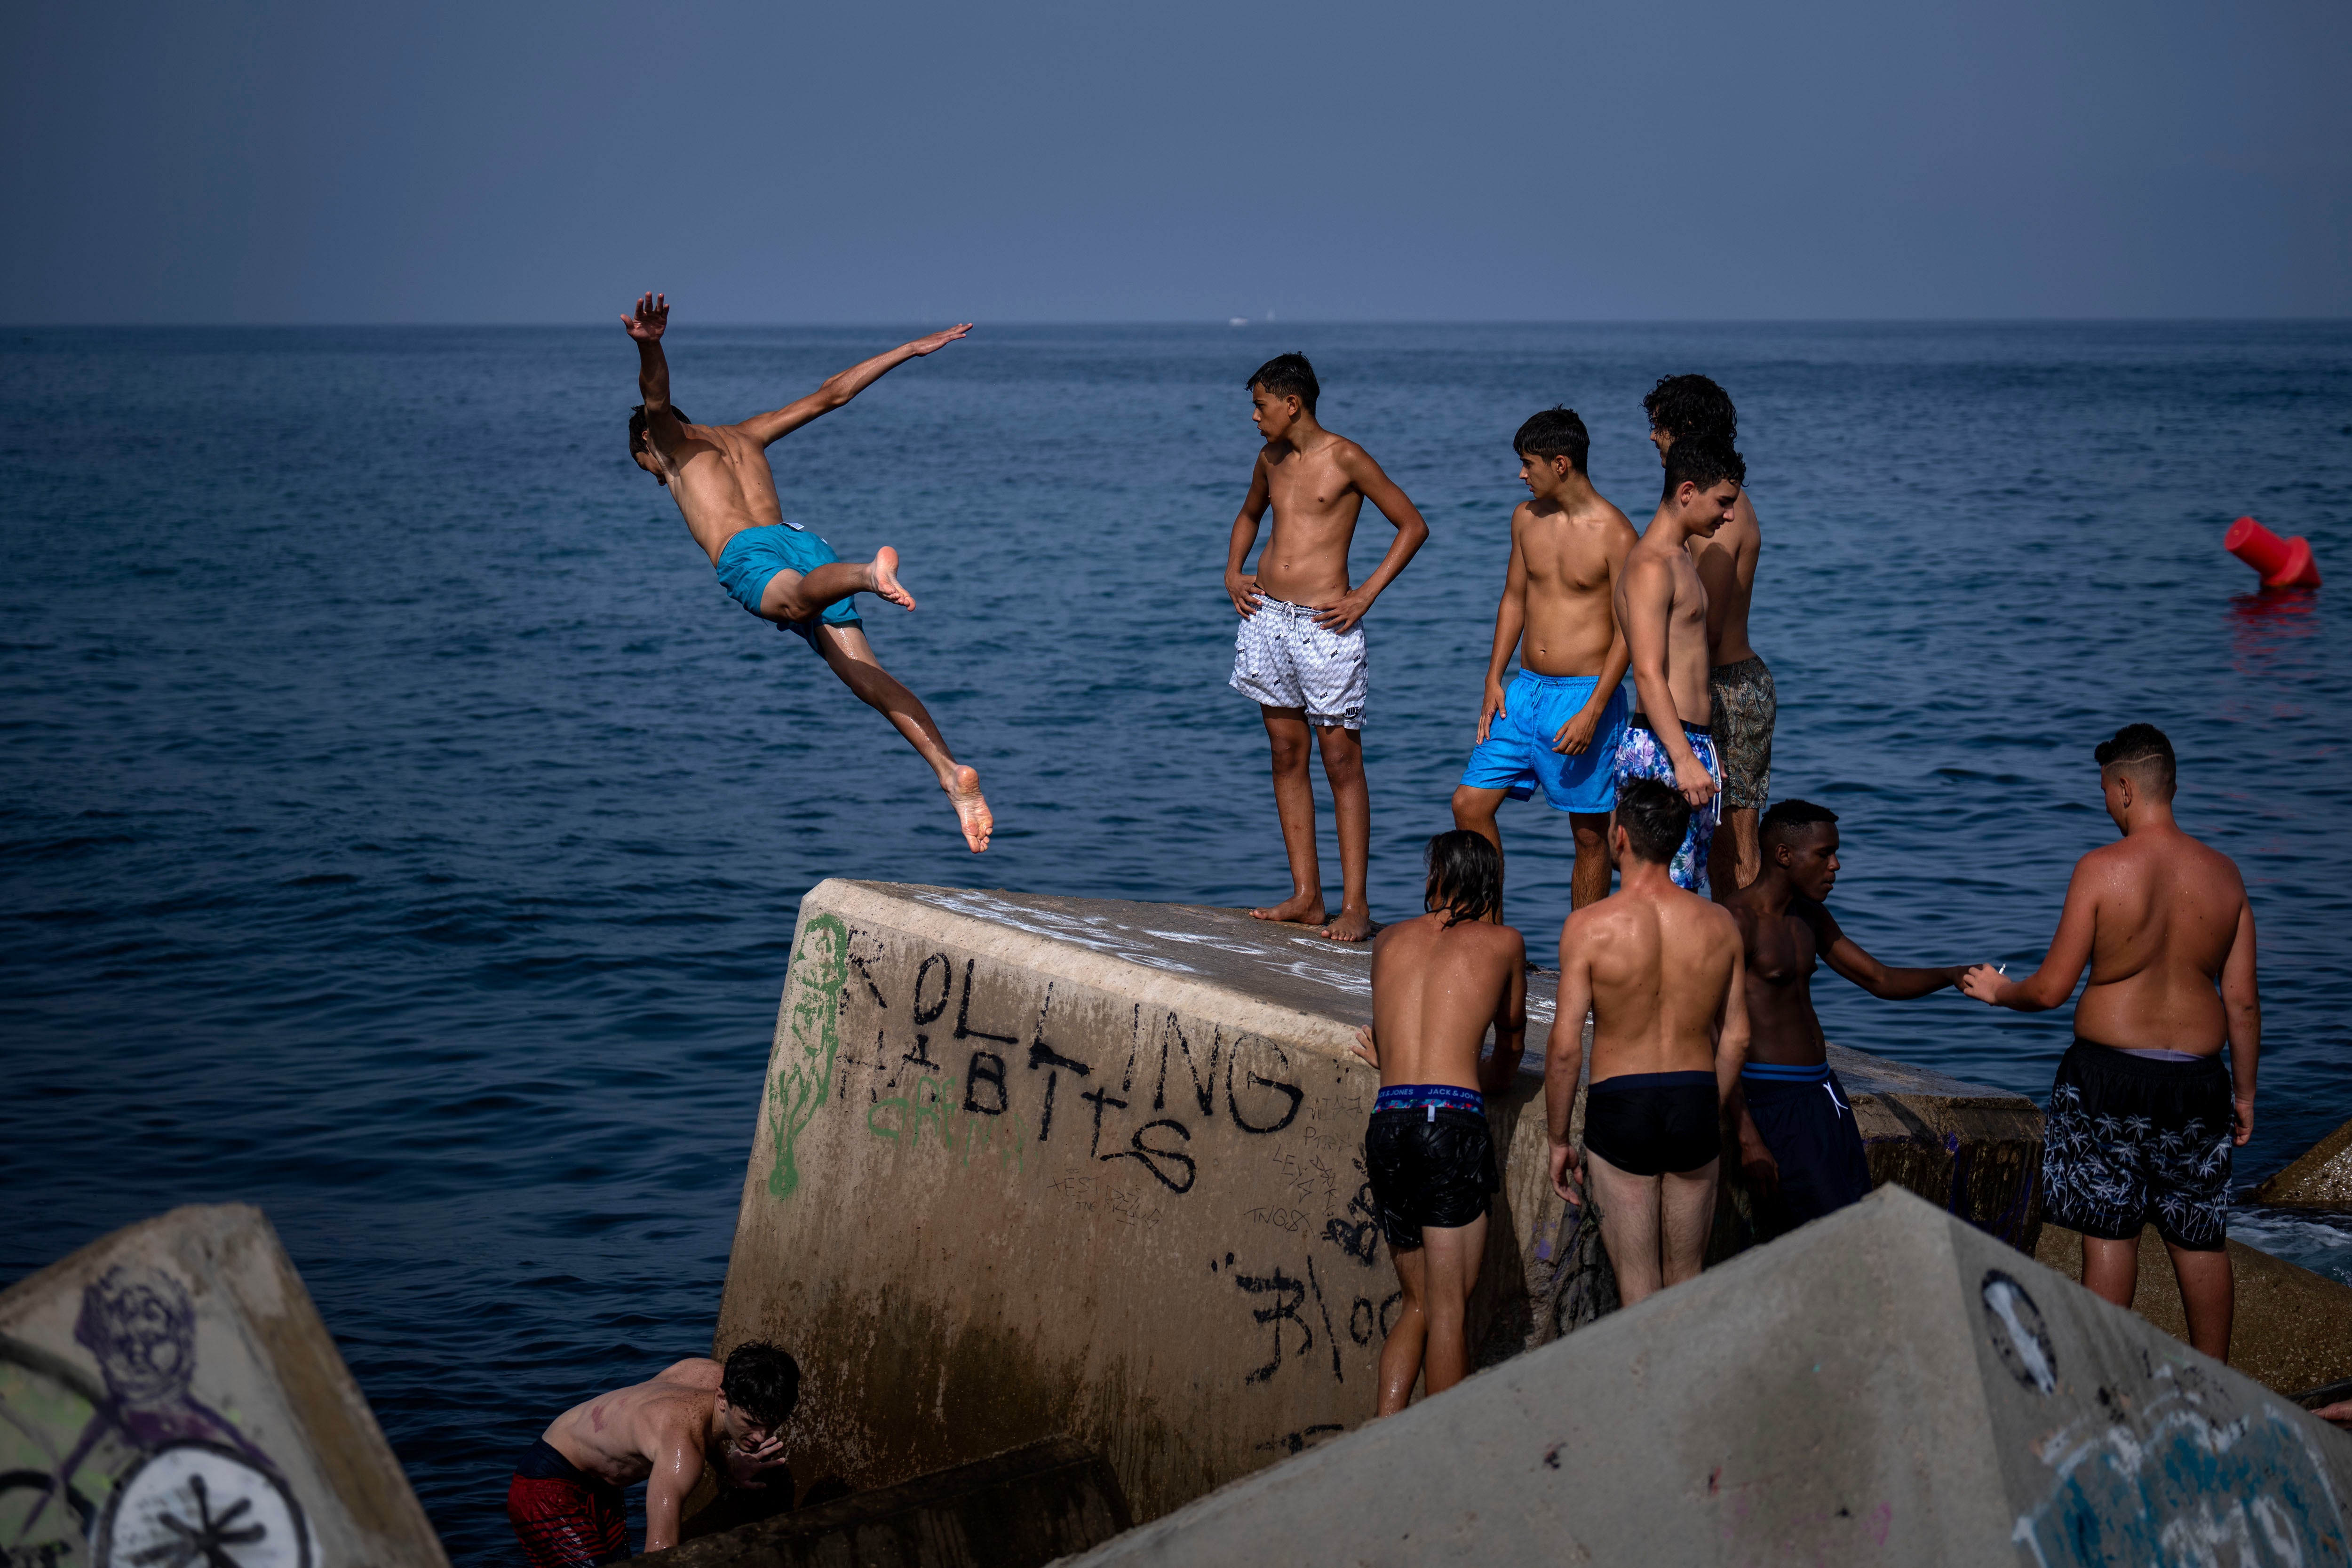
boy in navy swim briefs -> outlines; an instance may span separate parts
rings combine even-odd
[[[1746,1055],[1748,1035],[1739,932],[1727,911],[1677,885],[1668,868],[1686,829],[1691,807],[1681,793],[1657,779],[1633,779],[1621,786],[1610,837],[1621,879],[1617,893],[1569,916],[1560,936],[1560,976],[1545,1073],[1552,1184],[1564,1202],[1582,1204],[1581,1182],[1589,1182],[1621,1298],[1627,1306],[1698,1274],[1713,1215],[1723,1126],[1720,1112]],[[1580,1150],[1570,1137],[1588,1009],[1592,1018],[1592,1054]]]
[[[1522,1058],[1525,1026],[1525,946],[1518,931],[1493,921],[1501,896],[1501,859],[1494,847],[1476,834],[1457,830],[1434,837],[1428,846],[1423,915],[1383,929],[1374,944],[1371,969],[1373,1025],[1359,1031],[1358,1053],[1381,1070],[1381,1083],[1365,1137],[1364,1164],[1403,1294],[1401,1314],[1383,1344],[1378,1415],[1402,1410],[1424,1368],[1431,1396],[1458,1383],[1468,1370],[1465,1307],[1479,1273],[1492,1194],[1500,1183],[1483,1098],[1507,1089]],[[1491,1026],[1496,1045],[1482,1063],[1482,1044]]]
[[[1595,491],[1586,472],[1589,434],[1575,411],[1557,406],[1528,417],[1514,437],[1520,478],[1531,495],[1513,511],[1506,580],[1498,605],[1475,744],[1451,802],[1454,822],[1502,847],[1496,814],[1504,798],[1526,800],[1539,787],[1551,809],[1569,815],[1576,847],[1571,906],[1580,909],[1607,895],[1610,879],[1605,822],[1613,801],[1615,763],[1628,709],[1622,688],[1630,658],[1612,609],[1614,578],[1638,538],[1626,516]],[[1507,687],[1504,676],[1516,651],[1522,668]]]
[[[1744,944],[1745,1003],[1750,1028],[1748,1052],[1731,1101],[1740,1151],[1762,1238],[1769,1238],[1866,1196],[1873,1186],[1863,1140],[1844,1087],[1826,1061],[1826,1040],[1809,990],[1817,961],[1881,999],[1910,1000],[1960,983],[1966,967],[1900,968],[1883,965],[1843,931],[1824,904],[1841,869],[1836,814],[1810,802],[1788,798],[1765,812],[1760,826],[1760,872],[1747,887],[1720,900],[1740,928]]]
[[[843,563],[825,541],[782,518],[765,448],[786,434],[844,405],[900,363],[935,352],[969,332],[968,322],[913,342],[836,374],[808,395],[776,410],[726,426],[694,425],[669,402],[669,374],[662,344],[668,311],[665,297],[647,294],[622,321],[639,349],[641,404],[628,421],[632,459],[667,489],[730,597],[750,613],[802,637],[856,696],[885,715],[931,767],[972,852],[985,850],[993,825],[975,769],[957,762],[924,704],[879,665],[850,601],[856,593],[871,593],[911,611],[916,601],[898,580],[898,553],[886,545],[866,563]]]

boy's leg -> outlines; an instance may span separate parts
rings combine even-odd
[[[1362,942],[1372,934],[1368,896],[1369,830],[1369,794],[1363,765],[1360,732],[1335,724],[1318,729],[1326,775],[1334,797],[1336,826],[1343,868],[1343,898],[1341,913],[1320,931],[1325,938],[1346,942]]]
[[[1470,1351],[1466,1338],[1466,1303],[1478,1279],[1488,1220],[1484,1214],[1465,1226],[1451,1227],[1424,1226],[1423,1249],[1425,1390],[1432,1396],[1460,1383],[1469,1371]]]
[[[2118,1240],[2082,1235],[2082,1286],[2108,1302],[2128,1309],[2132,1308],[2136,1292],[2138,1250],[2138,1239]]]
[[[1576,847],[1571,886],[1571,910],[1579,910],[1609,896],[1612,866],[1607,841],[1608,814],[1570,813],[1570,821]]]
[[[1667,1288],[1696,1278],[1702,1269],[1705,1250],[1712,1227],[1720,1159],[1688,1173],[1667,1173],[1660,1178],[1660,1226],[1663,1258],[1663,1284]]]
[[[1708,855],[1709,895],[1718,900],[1753,881],[1761,869],[1758,812],[1754,807],[1723,808]]]
[[[1314,804],[1309,769],[1310,731],[1303,710],[1260,706],[1269,741],[1274,794],[1293,884],[1292,896],[1276,906],[1252,910],[1256,919],[1320,924],[1327,910],[1320,887],[1315,837]]]
[[[1615,1275],[1621,1304],[1630,1307],[1662,1287],[1659,1178],[1641,1176],[1618,1170],[1586,1147],[1584,1163],[1593,1196],[1601,1207],[1602,1240]]]
[[[911,691],[883,669],[860,629],[822,625],[816,630],[813,644],[830,668],[856,696],[885,715],[931,767],[959,816],[960,826],[972,852],[984,851],[992,830],[992,816],[982,795],[975,768],[956,763],[933,719]]]
[[[1386,1337],[1380,1359],[1381,1385],[1376,1414],[1381,1416],[1396,1414],[1406,1406],[1422,1371],[1427,1328],[1427,1256],[1425,1247],[1400,1247],[1391,1245],[1391,1257],[1402,1288],[1402,1304],[1398,1321]]]
[[[1502,847],[1496,817],[1501,804],[1507,796],[1507,790],[1459,784],[1452,798],[1452,812],[1457,829],[1474,832],[1487,839],[1500,854]],[[1487,918],[1490,923],[1503,923],[1502,910],[1499,905]]]
[[[2233,1269],[2227,1250],[2191,1250],[2166,1242],[2175,1272],[2192,1348],[2226,1363],[2229,1358],[2234,1308]]]
[[[878,550],[872,563],[829,562],[804,574],[784,568],[771,577],[761,593],[760,615],[780,623],[811,620],[831,605],[859,592],[870,592],[911,611],[916,600],[897,580],[898,553],[887,545]]]

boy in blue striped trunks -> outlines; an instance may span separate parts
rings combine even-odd
[[[834,374],[811,394],[782,407],[727,426],[694,425],[669,402],[669,374],[661,343],[668,314],[666,297],[647,294],[622,321],[639,349],[641,404],[628,422],[633,460],[667,489],[728,593],[748,612],[803,637],[854,694],[887,717],[931,767],[973,853],[986,849],[993,822],[973,767],[957,763],[921,700],[879,665],[850,601],[863,591],[912,611],[916,601],[897,579],[898,553],[885,545],[869,563],[843,563],[825,541],[782,518],[765,448],[777,439],[847,402],[898,363],[930,353],[968,333],[969,322],[915,341]]]
[[[1514,437],[1521,480],[1531,494],[1512,514],[1506,584],[1499,602],[1475,745],[1453,797],[1454,821],[1502,847],[1496,815],[1504,798],[1528,799],[1539,784],[1550,808],[1569,815],[1577,851],[1571,888],[1572,908],[1581,908],[1609,894],[1607,819],[1613,802],[1614,765],[1628,707],[1621,689],[1630,658],[1612,608],[1613,583],[1637,537],[1627,517],[1593,489],[1586,470],[1589,434],[1576,412],[1557,406],[1528,417]],[[1522,668],[1507,690],[1503,676],[1516,651]]]
[[[1712,536],[1733,515],[1746,472],[1738,454],[1724,442],[1676,440],[1664,455],[1664,489],[1657,512],[1615,578],[1614,610],[1627,645],[1641,711],[1630,718],[1616,756],[1616,780],[1658,779],[1681,794],[1691,809],[1686,831],[1669,865],[1674,885],[1702,895],[1708,891],[1707,864],[1722,780],[1711,729],[1710,646],[1707,633],[1708,595],[1685,543]]]
[[[1428,1394],[1434,1396],[1467,1373],[1466,1303],[1479,1276],[1491,1199],[1500,1182],[1483,1097],[1507,1090],[1519,1067],[1525,1035],[1526,954],[1520,932],[1493,921],[1501,900],[1500,853],[1480,835],[1457,829],[1429,840],[1423,915],[1386,927],[1374,942],[1371,967],[1373,1026],[1358,1031],[1358,1052],[1381,1072],[1381,1085],[1365,1136],[1364,1164],[1403,1294],[1402,1314],[1382,1347],[1378,1415],[1403,1410],[1426,1363]],[[1482,1063],[1482,1043],[1491,1025],[1496,1048]]]
[[[1858,1126],[1843,1087],[1826,1062],[1826,1042],[1809,989],[1818,961],[1882,1000],[1910,1000],[1960,983],[1967,967],[1895,968],[1882,964],[1844,933],[1824,905],[1841,867],[1836,814],[1811,803],[1791,799],[1771,805],[1759,823],[1761,872],[1747,887],[1722,899],[1743,934],[1749,1046],[1733,1096],[1741,1156],[1764,1236],[1776,1236],[1867,1196],[1873,1185]]]

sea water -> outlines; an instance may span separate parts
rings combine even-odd
[[[1595,484],[1642,524],[1659,485],[1639,397],[1664,373],[1706,371],[1734,395],[1765,545],[1751,628],[1780,694],[1772,787],[1841,814],[1843,929],[1892,963],[2037,963],[2076,856],[2111,838],[2089,751],[2125,721],[2158,722],[2179,750],[2182,823],[2243,867],[2261,926],[2265,1038],[2256,1131],[2239,1174],[2265,1174],[2352,1113],[2342,994],[2352,879],[2346,769],[2352,664],[2352,325],[2318,325],[982,328],[772,450],[786,511],[854,558],[895,543],[919,611],[860,601],[875,646],[982,773],[1000,826],[986,857],[970,856],[928,771],[807,649],[727,601],[665,495],[625,455],[635,355],[619,331],[19,331],[0,342],[0,1281],[174,1203],[249,1199],[272,1216],[454,1554],[464,1564],[511,1556],[501,1497],[513,1455],[567,1404],[708,1348],[798,894],[826,875],[1232,905],[1275,900],[1287,887],[1257,712],[1227,687],[1234,617],[1220,578],[1256,444],[1243,381],[1275,352],[1307,350],[1324,379],[1323,420],[1366,447],[1424,512],[1432,540],[1369,616],[1374,913],[1408,916],[1474,731],[1517,483],[1510,434],[1529,412],[1564,401],[1591,425]],[[1832,1038],[2042,1099],[2070,1016],[1998,1013],[1953,994],[1880,1004],[1823,971],[1815,992]],[[778,405],[917,329],[713,331],[680,325],[669,339],[678,404],[708,422]],[[1538,802],[1505,808],[1511,917],[1551,963],[1573,855],[1566,823]],[[2267,597],[2218,542],[2240,512],[2310,540],[2336,584]],[[2337,1223],[2249,1214],[2248,1239],[2352,1279],[2352,1237]],[[1368,511],[1354,569],[1369,573],[1391,535]],[[1339,867],[1323,796],[1322,865],[1335,901]]]

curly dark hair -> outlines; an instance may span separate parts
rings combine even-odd
[[[797,1403],[801,1375],[795,1358],[767,1341],[750,1341],[735,1348],[725,1360],[721,1390],[728,1402],[761,1426],[772,1429],[779,1426],[790,1416]]]
[[[1759,837],[1764,843],[1770,843],[1820,826],[1834,826],[1839,819],[1837,814],[1826,807],[1799,798],[1785,798],[1776,802],[1764,813],[1759,825]]]
[[[647,429],[647,422],[643,405],[633,406],[628,422],[630,451],[635,452]],[[672,405],[669,410],[680,425],[693,423],[684,411]]]
[[[1682,483],[1690,482],[1706,491],[1727,479],[1737,486],[1745,484],[1745,460],[1726,442],[1700,439],[1676,439],[1665,455],[1662,500],[1671,499]]]
[[[1251,374],[1245,385],[1253,389],[1261,388],[1275,397],[1297,395],[1306,410],[1311,413],[1315,410],[1319,395],[1319,383],[1310,363],[1302,353],[1286,353],[1268,361]]]
[[[1688,374],[1663,377],[1643,401],[1652,429],[1663,430],[1678,442],[1687,438],[1716,439],[1727,445],[1737,438],[1737,415],[1731,399],[1716,382],[1704,375]]]

